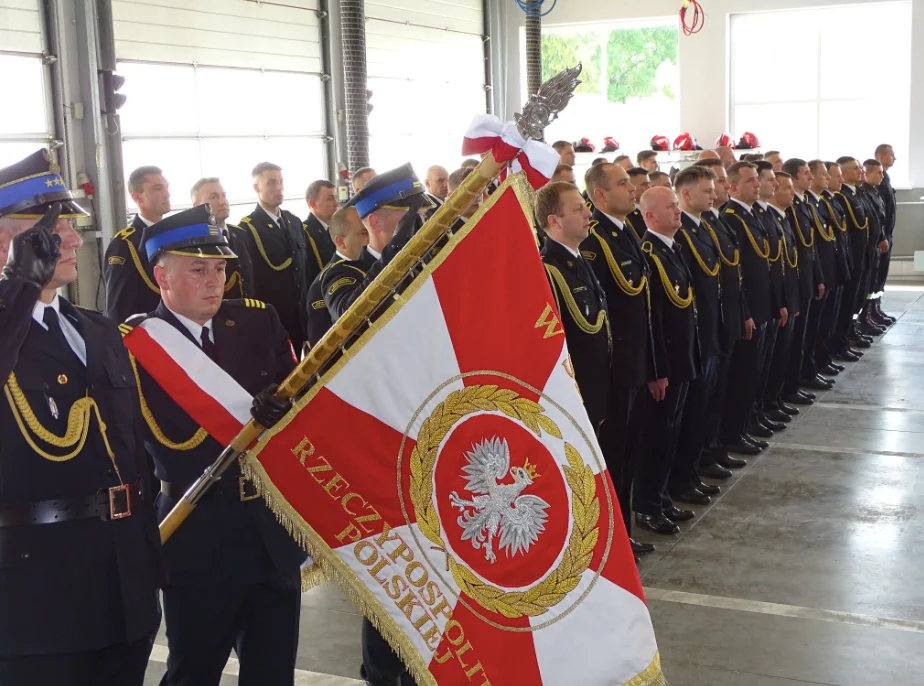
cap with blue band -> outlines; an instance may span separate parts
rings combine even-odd
[[[204,204],[167,217],[146,228],[143,233],[142,244],[149,260],[153,263],[161,254],[168,253],[194,257],[223,259],[237,257],[230,247],[226,238],[217,224],[208,204]]]
[[[424,194],[424,188],[416,176],[410,164],[406,164],[374,177],[357,193],[345,204],[356,209],[360,217],[365,217],[378,209],[386,207],[392,207],[398,209],[410,207],[409,198]],[[433,204],[428,202],[424,206]]]
[[[51,155],[48,150],[42,149],[14,164],[0,170],[0,217],[29,218],[41,218],[49,207],[56,202],[61,203],[62,209],[61,217],[71,218],[88,214],[74,200],[65,182],[58,172],[58,168],[51,160]]]

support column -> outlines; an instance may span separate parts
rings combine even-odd
[[[350,173],[362,167],[369,166],[369,143],[367,97],[367,83],[364,0],[341,0],[340,7],[341,35],[343,60],[345,111],[347,138],[348,166]]]
[[[529,5],[526,15],[525,33],[526,43],[526,61],[528,94],[532,95],[538,92],[542,82],[541,21],[540,9],[541,5],[538,1],[534,0]]]

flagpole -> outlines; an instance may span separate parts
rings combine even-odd
[[[410,270],[488,186],[506,164],[495,159],[490,149],[463,182],[383,270],[283,382],[276,393],[279,398],[290,399],[299,393],[322,367],[346,342],[407,275]],[[192,512],[201,498],[221,476],[260,436],[265,428],[252,418],[184,495],[159,526],[161,542],[165,543]],[[541,140],[544,128],[566,105],[578,84],[581,64],[558,74],[543,85],[524,107],[524,113],[516,116],[518,130],[525,139]]]

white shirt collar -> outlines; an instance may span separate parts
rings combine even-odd
[[[621,231],[625,228],[625,223],[619,220],[613,216],[605,213],[602,213],[613,223],[615,224],[617,228]]]
[[[755,202],[764,210],[768,209],[769,203],[766,202],[759,199]]]
[[[377,260],[381,258],[382,255],[367,245],[365,249],[371,255]]]
[[[673,249],[674,243],[674,239],[655,232],[650,230],[649,233],[655,236],[661,240],[668,248]]]
[[[710,211],[715,219],[717,219],[720,217],[720,213],[717,207],[711,207]]]
[[[135,214],[147,228],[158,222],[150,221],[148,220],[139,213]]]
[[[209,338],[215,344],[215,338],[212,324],[213,319],[208,320],[203,326],[186,317],[172,310],[168,307],[167,309],[176,317],[178,321],[186,327],[192,335],[195,341],[201,345],[201,340],[202,330],[205,326],[209,328]]]
[[[34,306],[32,315],[35,322],[47,331],[49,329],[44,322],[44,315],[47,308],[53,309],[56,313],[63,333],[70,347],[84,365],[87,365],[86,345],[85,341],[76,328],[67,317],[61,313],[60,304],[60,296],[56,295],[51,303],[46,304],[38,300]]]
[[[781,218],[785,218],[785,211],[771,204],[770,207],[771,207],[779,214]]]
[[[549,240],[553,241],[567,250],[571,254],[576,258],[580,258],[580,253],[566,245],[550,237],[549,236]]]
[[[329,230],[329,225],[319,218],[316,214],[312,213],[312,215],[321,225],[325,230]]]
[[[753,208],[749,206],[742,201],[735,198],[730,198],[731,201],[735,202],[750,212],[752,212]]]
[[[335,251],[335,255],[344,261],[355,261],[353,260],[338,251]]]
[[[684,210],[683,213],[692,220],[697,227],[699,227],[701,222],[701,218]]]
[[[797,191],[795,192],[794,193],[795,197],[801,202],[805,202],[805,193],[801,194]]]
[[[815,193],[813,190],[809,189],[808,193],[811,193],[812,197],[814,197],[816,201],[820,201],[821,200],[821,196],[820,195]]]
[[[262,203],[257,203],[271,219],[278,225],[280,224],[281,220],[281,208],[276,207],[277,214],[274,215],[268,208],[262,205]]]
[[[853,185],[845,183],[844,185],[852,191],[850,192],[856,193],[856,187]]]

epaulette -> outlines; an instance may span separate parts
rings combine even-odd
[[[652,242],[650,241],[644,241],[642,244],[642,248],[644,252],[649,253],[650,253],[653,248]]]
[[[338,259],[337,261],[331,262],[324,266],[324,267],[319,274],[317,278],[320,278],[327,270],[336,265],[344,261],[343,259]]]
[[[725,213],[735,214],[735,208],[731,206],[727,207],[726,206]]]
[[[238,299],[232,299],[224,300],[222,305],[237,306],[256,309],[266,309],[266,303],[262,301],[250,298],[240,298]]]
[[[249,216],[246,216],[241,219],[241,223],[244,224],[252,225],[252,223]]]
[[[226,223],[226,227],[230,230],[243,231],[242,227],[230,223]]]
[[[136,229],[134,226],[130,225],[124,229],[115,234],[114,238],[121,238],[126,240],[135,233]]]
[[[118,325],[118,327],[120,333],[123,338],[132,331],[134,327],[129,325],[126,323],[122,323]]]
[[[591,261],[595,260],[596,256],[596,253],[591,251],[583,250],[585,251],[581,251],[582,256]]]

